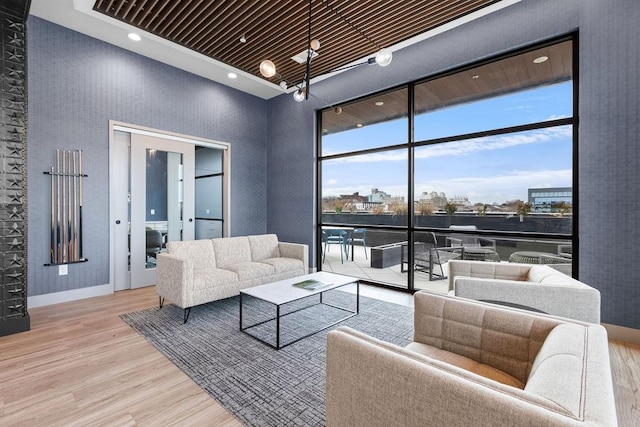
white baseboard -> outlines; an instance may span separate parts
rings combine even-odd
[[[610,339],[621,341],[633,344],[640,345],[640,330],[621,326],[602,323],[602,327],[603,325],[607,331],[608,337]]]
[[[28,308],[33,308],[61,303],[99,296],[109,295],[113,293],[113,286],[110,284],[96,286],[90,287],[58,292],[28,297],[27,302]]]

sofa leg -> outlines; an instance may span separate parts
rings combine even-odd
[[[159,297],[159,308],[162,308],[164,303],[164,297],[160,296]]]
[[[191,307],[184,309],[184,323],[186,324],[190,313]]]

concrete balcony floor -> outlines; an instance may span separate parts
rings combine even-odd
[[[394,265],[387,268],[372,268],[370,265],[370,247],[366,248],[367,255],[365,259],[365,249],[361,246],[354,247],[354,260],[351,259],[351,253],[349,250],[349,259],[345,259],[344,254],[342,262],[339,248],[335,245],[329,245],[324,261],[318,269],[320,270],[357,277],[366,280],[382,283],[403,289],[408,288],[408,272],[402,272],[400,264]],[[448,293],[448,279],[442,279],[430,281],[428,273],[417,271],[414,274],[415,288],[427,290],[440,293]],[[443,266],[445,275],[448,273],[446,264]]]

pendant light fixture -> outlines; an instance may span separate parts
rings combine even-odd
[[[311,38],[312,12],[312,0],[309,0],[308,13],[307,54],[306,60],[305,73],[300,84],[295,85],[296,89],[293,94],[293,98],[297,103],[309,98],[310,92],[311,66],[312,59],[320,48],[320,40]],[[365,62],[354,64],[331,70],[325,74],[329,74],[363,65],[370,64],[377,64],[383,67],[388,66],[392,60],[392,53],[390,49],[386,48],[380,48],[375,56],[370,58]],[[265,59],[260,64],[259,68],[261,75],[267,78],[278,77],[280,87],[285,91],[289,86],[289,82],[281,75],[277,71],[276,65],[270,59]],[[362,36],[377,47],[380,47],[373,40],[344,17],[339,11],[335,10],[333,6],[325,2],[325,6]]]

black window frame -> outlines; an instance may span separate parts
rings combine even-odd
[[[559,240],[571,240],[573,249],[572,266],[572,277],[579,279],[579,137],[578,133],[579,115],[579,35],[576,31],[504,53],[479,61],[474,62],[423,78],[362,96],[337,105],[342,106],[359,102],[378,95],[407,88],[408,116],[407,143],[322,156],[322,116],[324,112],[335,109],[336,104],[316,111],[316,225],[316,264],[319,271],[322,266],[322,228],[326,225],[344,227],[363,225],[348,223],[322,223],[322,161],[381,152],[398,149],[408,149],[407,203],[410,208],[406,226],[371,225],[367,224],[366,228],[383,230],[406,231],[408,239],[409,259],[413,259],[412,251],[414,234],[427,231],[443,231],[439,229],[416,226],[413,212],[415,188],[414,154],[415,148],[442,143],[466,140],[475,138],[570,125],[572,129],[572,231],[570,235],[553,233],[527,232],[514,232],[494,230],[476,230],[473,234],[511,238],[525,238]],[[520,125],[418,141],[414,141],[414,129],[415,115],[414,106],[415,86],[433,80],[461,72],[487,64],[566,41],[572,41],[572,57],[573,113],[571,117]],[[361,282],[409,292],[418,291],[414,287],[414,269],[408,269],[407,289],[362,279]]]

